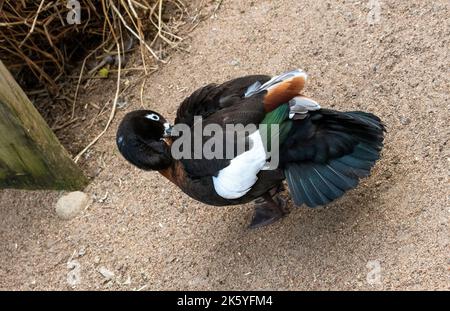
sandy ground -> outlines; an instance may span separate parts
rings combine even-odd
[[[318,209],[298,208],[277,224],[253,232],[246,229],[252,210],[250,205],[225,208],[210,207],[194,201],[156,173],[139,171],[124,161],[116,150],[114,139],[118,122],[127,111],[139,108],[140,83],[133,86],[126,91],[127,106],[119,112],[112,126],[90,153],[85,163],[96,176],[86,190],[94,202],[81,215],[70,221],[60,220],[53,211],[60,192],[0,191],[0,289],[124,289],[166,290],[173,289],[274,289],[278,290],[449,289],[449,226],[450,204],[449,179],[450,151],[449,66],[450,14],[448,1],[415,1],[387,0],[381,2],[381,19],[376,25],[369,26],[367,1],[251,1],[225,0],[215,16],[201,23],[192,33],[190,53],[176,52],[169,63],[147,80],[144,95],[146,106],[159,111],[173,120],[177,106],[192,91],[208,82],[221,82],[233,77],[254,73],[274,74],[298,67],[308,71],[310,78],[306,93],[326,107],[343,110],[360,109],[378,114],[387,124],[388,132],[382,158],[369,178],[363,180],[359,187],[327,207]],[[108,281],[98,271],[103,266],[115,275]],[[115,81],[111,81],[111,94],[104,95],[102,104],[112,96]],[[126,78],[133,82],[139,74]]]

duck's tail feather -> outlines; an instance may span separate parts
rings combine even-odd
[[[359,112],[347,112],[348,115],[358,120],[361,124],[361,129],[366,128],[376,135],[370,135],[370,141],[367,135],[362,131],[356,131],[353,136],[358,142],[351,152],[340,157],[329,160],[325,162],[317,163],[313,161],[297,162],[287,164],[284,171],[294,203],[299,206],[305,204],[310,207],[314,207],[326,204],[342,196],[346,191],[356,187],[360,178],[368,176],[372,167],[379,158],[383,142],[384,133],[385,129],[379,118],[369,113]]]

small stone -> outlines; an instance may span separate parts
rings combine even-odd
[[[103,266],[99,268],[98,271],[105,279],[107,281],[111,280],[115,275],[112,271],[109,270],[105,267]]]
[[[350,12],[344,12],[344,16],[346,20],[350,22],[354,21],[354,17],[352,13]]]
[[[85,193],[78,191],[72,192],[68,194],[61,197],[56,204],[56,214],[61,218],[67,220],[71,219],[78,215],[87,205],[89,200],[88,201],[88,197]]]
[[[240,65],[240,61],[238,60],[233,60],[228,63],[232,66],[239,66]]]
[[[121,284],[124,285],[130,285],[131,283],[131,278],[129,275],[126,280]]]
[[[81,257],[85,255],[86,254],[86,250],[84,246],[83,247],[82,246],[78,252],[78,256]]]
[[[95,256],[94,261],[95,265],[96,264],[100,263],[101,260],[99,256]]]
[[[407,125],[411,123],[411,120],[409,118],[405,117],[401,116],[403,117],[400,117],[400,123],[403,125]]]
[[[396,157],[393,158],[391,163],[394,165],[396,165],[400,163],[400,159]]]
[[[118,109],[122,109],[123,108],[128,104],[127,100],[122,97],[119,97],[117,100],[116,106]]]

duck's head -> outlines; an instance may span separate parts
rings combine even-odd
[[[170,152],[170,148],[165,139],[170,136],[171,127],[165,118],[158,113],[150,110],[137,110],[129,113],[124,117],[119,126],[116,137],[116,143],[121,154],[131,163],[141,169],[148,170],[161,170],[170,166],[172,162],[172,157]]]

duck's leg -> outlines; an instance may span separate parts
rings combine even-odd
[[[255,208],[252,220],[249,226],[250,229],[254,229],[271,224],[282,218],[282,217],[286,215],[285,207],[286,203],[285,201],[278,197],[273,198],[273,196],[277,194],[277,191],[272,196],[271,192],[266,193],[255,201]]]

